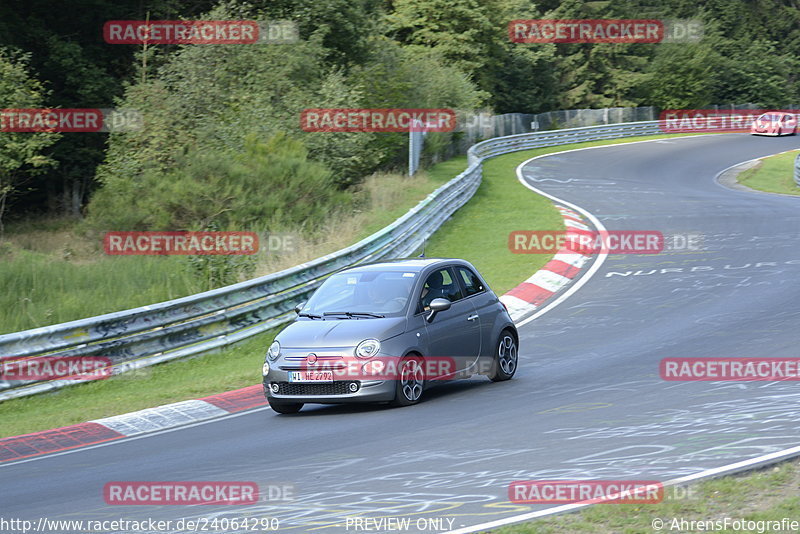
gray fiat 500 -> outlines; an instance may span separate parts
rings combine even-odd
[[[438,382],[484,374],[494,381],[508,380],[514,375],[518,361],[518,333],[505,307],[470,263],[457,259],[406,259],[358,266],[341,271],[328,277],[306,303],[297,307],[298,318],[277,335],[267,353],[263,367],[264,392],[273,410],[280,413],[296,413],[307,403],[389,402],[401,407],[419,403],[425,389]]]

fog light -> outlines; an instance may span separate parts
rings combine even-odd
[[[355,392],[357,391],[359,387],[357,383],[353,382],[352,381],[349,385],[349,389],[351,392]]]
[[[270,386],[271,391],[274,393],[278,393],[279,389],[279,385],[276,383],[272,383]]]

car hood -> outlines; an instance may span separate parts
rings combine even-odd
[[[385,318],[353,319],[300,320],[291,324],[276,337],[283,348],[339,347],[354,346],[365,339],[373,338],[382,341],[400,334],[406,330],[406,316]]]

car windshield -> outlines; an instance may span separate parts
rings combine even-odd
[[[377,316],[398,316],[404,313],[410,298],[416,273],[399,271],[365,271],[361,272],[344,272],[333,275],[326,280],[301,310],[301,315],[329,319],[373,318]]]

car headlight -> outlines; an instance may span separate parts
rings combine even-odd
[[[281,347],[280,348],[280,344],[276,339],[270,346],[268,350],[267,355],[268,359],[272,361],[276,360],[279,356]]]
[[[366,339],[358,344],[355,350],[355,355],[360,358],[371,358],[377,354],[380,349],[380,342],[375,339]]]
[[[268,361],[265,361],[262,368],[262,374],[263,376],[267,376],[268,375],[270,370],[270,366]]]

